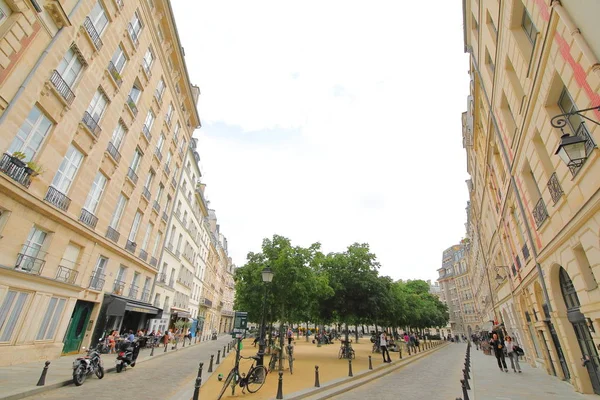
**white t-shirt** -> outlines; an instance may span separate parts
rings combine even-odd
[[[387,344],[386,339],[384,334],[381,334],[380,337],[380,346],[387,346]]]

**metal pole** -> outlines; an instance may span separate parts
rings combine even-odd
[[[283,386],[282,380],[283,382],[283,372],[281,371],[279,372],[278,385],[277,394],[276,399],[283,399],[282,384]]]
[[[209,365],[208,372],[213,372],[213,363],[214,355],[211,355],[210,357],[210,361]]]
[[[320,387],[319,376],[318,368],[319,370],[319,368],[316,364],[315,369],[315,387]]]
[[[202,375],[203,365],[202,361],[199,365],[199,367],[198,374],[195,383],[195,387],[193,396],[193,400],[198,400],[199,398],[200,389],[202,380]]]
[[[50,361],[46,361],[43,370],[39,379],[36,386],[44,386],[48,368],[51,363]]]
[[[264,365],[265,343],[266,314],[267,300],[267,286],[268,285],[264,284],[264,290],[263,307],[261,321],[261,325],[259,345],[258,356],[261,357],[257,361],[257,366]]]

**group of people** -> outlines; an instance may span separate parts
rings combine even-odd
[[[520,348],[517,344],[513,342],[511,336],[505,336],[504,341],[499,338],[497,333],[494,333],[489,343],[495,355],[500,370],[508,373],[507,363],[504,357],[508,356],[511,363],[511,367],[515,373],[522,373],[519,363],[519,356]]]

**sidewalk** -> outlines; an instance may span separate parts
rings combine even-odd
[[[472,362],[471,371],[472,380],[470,382],[472,390],[468,393],[470,400],[549,400],[553,399],[568,400],[599,399],[594,395],[583,395],[576,392],[570,384],[547,374],[542,368],[534,368],[524,361],[519,362],[523,373],[514,373],[510,367],[510,360],[506,358],[509,373],[501,372],[498,367],[495,357],[485,355],[473,346],[471,350],[471,358]],[[457,381],[457,393],[460,393],[460,383]]]
[[[0,400],[14,400],[22,398],[55,388],[72,384],[72,370],[73,360],[82,355],[70,355],[62,357],[51,362],[47,373],[45,386],[36,386],[44,366],[44,361],[40,361],[4,367],[0,367]],[[165,354],[163,347],[154,348],[154,355],[150,357],[151,349],[142,349],[137,360],[137,364],[178,353],[185,352],[191,348],[199,348],[218,343],[223,346],[232,340],[230,335],[221,335],[217,341],[209,341],[187,344],[183,347],[179,344],[177,350],[171,350],[170,346]],[[103,354],[102,356],[106,373],[115,370],[115,354]]]

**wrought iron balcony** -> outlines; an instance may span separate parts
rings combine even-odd
[[[97,50],[99,50],[102,48],[103,44],[100,38],[100,36],[89,17],[86,17],[83,24],[84,27]]]
[[[151,257],[149,264],[154,267],[156,268],[157,264],[157,259],[155,257]]]
[[[563,194],[564,193],[560,184],[557,177],[556,173],[553,173],[550,178],[547,184],[552,199],[555,205],[558,201],[559,201]]]
[[[116,243],[119,239],[120,237],[120,233],[113,228],[109,226],[107,230],[106,237]]]
[[[137,174],[135,172],[132,168],[129,168],[127,174],[127,176],[131,181],[134,185],[137,184],[138,178]]]
[[[105,274],[101,273],[97,271],[94,271],[91,276],[90,278],[90,282],[88,286],[89,289],[100,291],[103,289],[105,282]]]
[[[148,127],[145,123],[142,127],[142,131],[144,135],[144,136],[148,142],[150,142],[152,138],[152,136],[150,132],[150,127]]]
[[[149,290],[145,290],[142,292],[141,299],[139,299],[143,302],[148,303],[149,301],[150,296],[150,292]]]
[[[112,293],[118,295],[123,295],[125,286],[125,282],[119,280],[115,280],[113,286],[113,288]]]
[[[29,187],[31,183],[32,171],[27,167],[25,163],[18,159],[6,153],[4,153],[0,162],[0,171],[7,175],[9,177],[23,186],[27,188]]]
[[[163,210],[162,217],[162,221],[163,219],[166,223],[168,220],[168,216],[166,212],[164,211]]]
[[[156,148],[154,153],[158,160],[162,162],[162,158],[163,158],[161,151],[159,148]]]
[[[82,208],[79,220],[80,221],[86,225],[93,229],[95,229],[98,219],[96,216],[87,210]]]
[[[18,253],[15,265],[15,269],[32,274],[36,275],[40,275],[43,268],[45,264],[45,260],[29,255],[22,253]],[[36,255],[38,254],[36,250]]]
[[[54,70],[51,76],[50,80],[53,85],[57,91],[69,106],[71,105],[75,97],[75,96],[70,87],[64,80],[58,71]]]
[[[151,197],[151,195],[149,189],[147,187],[143,187],[142,191],[142,195],[149,201]]]
[[[160,205],[156,199],[153,204],[153,209],[158,215],[160,212],[160,207],[161,209]]]
[[[110,61],[107,68],[110,74],[116,83],[119,88],[121,86],[123,81],[122,77],[120,73],[115,66],[112,61]]]
[[[56,280],[71,284],[75,284],[76,279],[79,272],[75,270],[64,266],[63,265],[59,265],[56,276]]]
[[[540,198],[536,204],[532,212],[534,219],[536,223],[536,227],[539,229],[544,222],[548,217],[549,216],[547,211],[546,206],[542,198]]]
[[[44,200],[58,208],[64,211],[67,211],[71,201],[67,196],[52,186],[50,186],[44,198]]]
[[[131,284],[129,289],[129,293],[128,297],[136,300],[138,292],[139,289],[137,285]]]
[[[139,258],[144,261],[147,261],[148,254],[145,250],[141,249],[139,254]]]
[[[128,25],[128,32],[134,46],[135,47],[137,48],[139,45],[139,40],[138,35],[135,31],[132,24],[130,22]]]
[[[99,126],[97,121],[86,111],[83,116],[82,121],[85,125],[95,137],[99,137],[98,136],[101,130]]]
[[[137,244],[136,243],[131,241],[128,239],[125,246],[125,249],[133,253],[135,253],[137,246]]]
[[[135,116],[137,116],[138,112],[138,110],[136,104],[131,97],[132,96],[128,96],[126,103],[133,114]]]
[[[120,153],[117,149],[112,142],[109,142],[107,147],[107,151],[112,158],[118,163],[119,162],[121,158],[121,154]]]

